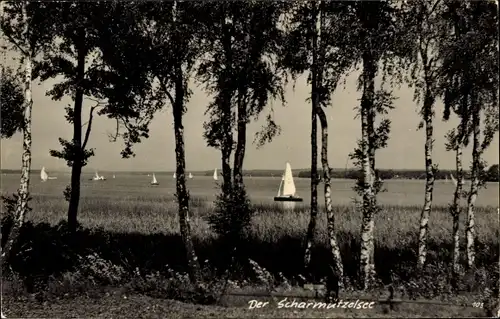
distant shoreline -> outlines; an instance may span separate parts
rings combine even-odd
[[[406,179],[425,180],[426,173],[425,170],[401,169],[392,170],[390,169],[379,169],[378,172],[380,178],[384,180],[395,179]],[[361,175],[360,171],[355,169],[337,169],[331,169],[331,178],[336,179],[356,179]],[[244,170],[244,177],[278,177],[283,174],[283,170],[270,170],[259,169],[255,170]],[[99,170],[100,173],[106,175],[118,175],[122,174],[133,175],[145,175],[153,173],[149,171],[113,171]],[[444,180],[450,178],[450,174],[454,174],[455,170],[438,170],[435,175],[436,180]],[[310,169],[293,169],[294,176],[300,178],[310,178]],[[193,171],[187,170],[186,174],[191,173],[195,176],[213,176],[213,170]],[[2,174],[20,174],[20,170],[6,169],[0,170]],[[173,175],[175,171],[155,171],[155,175]],[[53,174],[70,174],[70,171],[66,171],[48,170]],[[87,170],[81,173],[86,174],[94,174],[95,170]],[[40,169],[32,170],[32,174],[40,174]],[[322,177],[322,171],[318,170],[318,177]],[[469,173],[465,171],[465,179],[469,178]]]

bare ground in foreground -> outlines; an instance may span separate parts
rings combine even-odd
[[[108,292],[103,295],[89,296],[84,296],[40,302],[34,298],[14,299],[4,295],[3,304],[3,313],[9,318],[184,318],[188,317],[195,318],[301,318],[329,318],[388,317],[485,317],[484,310],[470,307],[428,304],[398,304],[394,310],[389,310],[387,305],[375,304],[374,309],[319,309],[279,308],[277,302],[283,298],[276,298],[273,302],[271,298],[259,300],[270,302],[268,306],[258,309],[248,309],[248,301],[254,299],[250,297],[232,297],[222,301],[223,306],[205,306],[164,299],[154,298],[140,294],[128,295],[118,292]],[[349,298],[350,302],[356,298]]]

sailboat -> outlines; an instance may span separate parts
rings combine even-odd
[[[152,180],[150,184],[154,186],[158,186],[159,185],[158,180],[157,182],[154,172],[153,175]]]
[[[454,185],[456,186],[457,185],[457,181],[456,180],[452,174],[450,174],[451,179]]]
[[[218,180],[217,171],[217,167],[214,171],[213,178],[214,180]]]
[[[173,177],[175,180],[176,176],[176,173],[174,172]]]
[[[42,181],[45,182],[48,180],[48,175],[46,171],[45,172],[45,167],[42,167],[40,175]]]
[[[96,170],[94,177],[91,179],[94,181],[105,180],[107,179],[103,176],[100,176]]]
[[[53,177],[49,176],[45,169],[45,166],[44,168],[43,166],[40,174],[41,176],[41,180],[44,182],[48,180],[53,180],[57,179],[57,177]]]
[[[190,178],[188,179],[191,179],[193,178],[193,176],[190,172],[188,177]]]
[[[291,166],[287,161],[285,171],[280,183],[277,196],[274,197],[274,201],[289,202],[301,202],[304,200],[296,195],[296,189],[293,178]]]
[[[115,179],[115,175],[113,175],[113,179]]]

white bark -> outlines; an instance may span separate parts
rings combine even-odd
[[[459,217],[461,212],[460,205],[460,200],[462,192],[464,180],[463,179],[462,154],[463,151],[462,144],[459,144],[456,149],[456,165],[457,181],[452,206],[451,204],[450,210],[453,220],[453,231],[452,235],[453,239],[452,266],[453,275],[456,276],[459,271],[460,245],[459,230]]]
[[[480,128],[480,110],[478,105],[472,105],[474,109],[472,117],[473,133],[472,169],[471,176],[471,185],[467,203],[466,241],[466,248],[467,264],[468,268],[473,268],[475,259],[475,211],[474,213],[475,203],[478,195],[480,160],[481,153],[480,136],[481,133]],[[477,103],[475,99],[471,99],[473,103]]]
[[[377,68],[377,65],[372,52],[365,52],[363,56],[363,95],[361,101],[361,119],[362,141],[361,145],[363,180],[363,215],[361,229],[360,268],[361,280],[363,289],[367,289],[375,275],[374,254],[374,218],[376,202],[374,186],[375,177],[373,168],[374,164],[374,145],[371,143],[374,139],[373,123],[374,119],[373,111],[374,91],[374,81]]]
[[[322,134],[322,145],[321,158],[324,177],[324,189],[325,205],[327,217],[327,226],[330,249],[333,259],[336,275],[339,279],[343,279],[343,267],[340,249],[336,238],[335,227],[335,216],[333,211],[331,195],[331,186],[330,169],[328,161],[328,128],[326,115],[321,107],[318,107],[317,112],[321,124]]]
[[[420,224],[418,256],[418,266],[421,270],[426,263],[427,249],[428,225],[431,211],[434,183],[435,178],[434,176],[432,156],[433,146],[433,117],[432,108],[433,100],[428,91],[423,105],[424,111],[424,118],[426,130],[425,156],[426,174],[426,182],[424,200],[424,204],[421,215]]]
[[[28,50],[28,54],[25,54],[25,75],[24,79],[25,97],[23,128],[23,148],[21,172],[20,186],[18,190],[18,199],[14,216],[13,224],[5,246],[2,252],[2,270],[6,266],[10,257],[13,247],[17,240],[25,220],[26,214],[28,208],[29,186],[30,181],[31,159],[31,146],[32,142],[31,131],[32,109],[32,61]],[[28,2],[24,2],[22,8],[22,15],[23,19],[24,33],[27,34],[28,30],[26,6]]]

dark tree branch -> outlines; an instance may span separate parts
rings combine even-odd
[[[12,35],[7,32],[3,32],[4,34],[13,45],[20,51],[22,55],[28,58],[31,58],[31,54],[22,48],[22,47],[18,41],[12,37]]]
[[[110,142],[116,142],[118,138],[119,134],[119,120],[120,119],[116,118],[116,126],[115,133],[108,133],[108,137],[110,140]]]
[[[90,112],[89,119],[85,135],[83,143],[81,148],[83,152],[85,149],[90,135],[92,123],[93,118],[93,114],[94,110],[98,107],[97,105],[92,107],[91,106]]]

